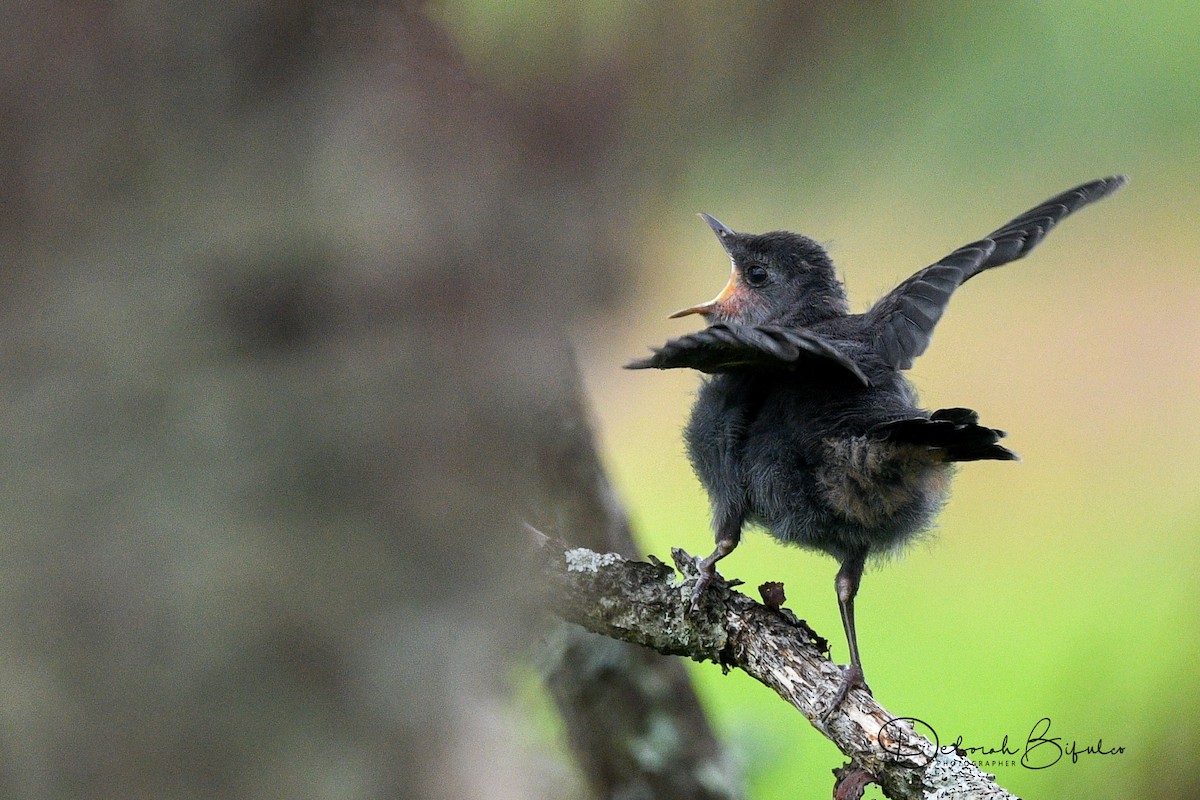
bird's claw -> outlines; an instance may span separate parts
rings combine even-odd
[[[695,613],[699,610],[703,596],[710,588],[717,576],[716,561],[726,553],[719,551],[705,558],[696,558],[696,562],[698,574],[688,607],[689,613]],[[740,585],[743,581],[729,581],[728,586]]]
[[[705,559],[697,559],[699,568],[699,575],[694,586],[688,607],[689,613],[694,613],[698,611],[703,596],[712,582],[716,574],[715,568],[713,565],[705,563]]]
[[[832,715],[843,703],[851,690],[856,689],[861,689],[872,695],[870,687],[866,683],[861,666],[852,663],[844,668],[842,682],[829,706],[821,716],[823,722],[828,722]]]

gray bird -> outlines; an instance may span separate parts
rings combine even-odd
[[[828,553],[840,562],[835,586],[851,659],[832,710],[853,687],[866,689],[855,631],[854,602],[867,557],[894,551],[928,528],[946,500],[955,461],[1015,460],[1017,455],[998,443],[1005,432],[980,425],[976,412],[962,407],[926,412],[903,373],[924,352],[952,293],[972,276],[1026,256],[1061,219],[1123,187],[1128,178],[1117,176],[1090,182],[1051,198],[980,240],[967,244],[902,282],[863,314],[849,314],[844,288],[825,249],[809,238],[791,232],[738,233],[703,213],[733,263],[728,285],[711,301],[676,312],[671,317],[700,314],[710,323],[704,330],[672,340],[627,368],[691,368],[711,375],[701,387],[684,435],[691,463],[712,502],[716,549],[699,563],[701,574],[693,592],[694,607],[716,574],[716,563],[734,550],[747,523],[757,524],[781,541]]]

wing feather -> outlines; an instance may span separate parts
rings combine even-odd
[[[1056,196],[1012,220],[983,239],[960,247],[936,263],[914,274],[877,302],[864,316],[868,328],[875,331],[875,349],[891,367],[907,370],[928,347],[933,331],[954,291],[964,282],[982,271],[1020,259],[1029,253],[1057,223],[1073,212],[1114,192],[1128,182],[1126,176],[1114,176],[1087,183]]]
[[[870,386],[869,381],[859,366],[832,342],[809,330],[774,326],[747,326],[734,323],[716,323],[700,331],[671,340],[661,347],[654,349],[652,356],[629,363],[628,369],[660,369],[689,368],[710,374],[732,372],[748,369],[796,369],[833,367],[863,386]]]

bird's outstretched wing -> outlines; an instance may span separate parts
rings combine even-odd
[[[1114,176],[1087,183],[1056,196],[1019,216],[983,239],[961,247],[934,264],[921,270],[900,284],[864,314],[868,329],[874,331],[876,349],[889,365],[897,369],[908,369],[929,345],[933,330],[955,289],[967,280],[980,272],[1024,257],[1039,243],[1054,225],[1073,212],[1114,192],[1128,182],[1126,176]]]
[[[808,330],[775,326],[747,326],[734,323],[716,323],[700,331],[669,341],[663,346],[655,349],[652,356],[627,364],[628,369],[655,369],[689,368],[708,373],[732,372],[750,368],[768,368],[785,369],[821,365],[832,366],[850,376],[863,386],[869,386],[870,382],[859,367],[830,341]]]

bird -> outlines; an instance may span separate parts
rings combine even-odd
[[[733,267],[728,283],[714,299],[670,314],[671,318],[702,315],[708,327],[651,349],[653,354],[625,365],[630,369],[692,369],[705,374],[684,432],[687,455],[711,502],[716,548],[701,560],[690,606],[695,611],[716,575],[716,564],[735,550],[747,525],[758,526],[780,541],[830,555],[840,563],[834,586],[850,656],[830,712],[855,688],[867,690],[856,634],[854,604],[867,560],[894,553],[928,530],[947,499],[951,477],[958,462],[1019,459],[1000,442],[1006,432],[980,424],[978,413],[962,406],[925,411],[905,373],[925,351],[954,291],[980,272],[1024,258],[1066,216],[1119,190],[1129,179],[1119,175],[1088,182],[1050,198],[979,240],[966,244],[906,279],[862,313],[850,313],[845,289],[826,250],[810,237],[785,231],[752,234],[735,231],[708,214],[699,214],[716,235]]]

